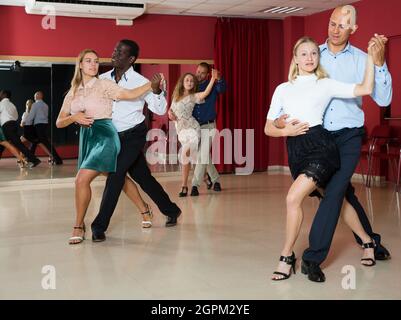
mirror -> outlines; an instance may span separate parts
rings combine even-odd
[[[55,123],[65,95],[69,88],[74,71],[74,63],[28,62],[22,62],[16,69],[14,61],[0,61],[0,88],[12,91],[11,102],[16,106],[18,114],[18,137],[24,136],[24,128],[20,127],[21,119],[26,107],[26,101],[33,98],[35,92],[41,90],[44,95],[43,101],[49,106],[49,122],[47,133],[50,141],[63,161],[63,165],[56,165],[50,162],[51,158],[43,145],[39,144],[36,148],[35,154],[42,162],[37,167],[20,169],[17,164],[17,159],[7,150],[3,151],[0,163],[0,184],[12,185],[13,181],[44,179],[73,178],[77,171],[77,167],[79,132],[79,126],[71,125],[62,129],[56,128]],[[180,169],[176,159],[176,150],[169,150],[168,139],[170,131],[175,132],[174,124],[169,122],[167,113],[161,116],[152,113],[145,105],[144,112],[148,128],[162,130],[165,134],[167,147],[165,152],[160,152],[156,155],[158,159],[157,164],[150,164],[151,172],[176,172]],[[135,70],[149,79],[157,72],[163,73],[167,81],[167,100],[169,108],[171,101],[171,94],[180,75],[186,72],[195,72],[197,64],[173,64],[141,63],[134,66]],[[145,150],[160,138],[149,133],[149,140],[145,147]],[[103,63],[100,68],[100,74],[111,69],[111,64]],[[32,144],[28,141],[24,141],[24,145],[29,149]]]

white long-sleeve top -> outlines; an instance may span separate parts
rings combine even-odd
[[[292,82],[286,82],[279,85],[274,92],[269,110],[266,118],[270,120],[275,120],[279,114],[289,114],[288,122],[293,119],[297,119],[303,122],[308,122],[310,126],[322,125],[324,112],[332,98],[355,98],[354,94],[355,84],[344,83],[332,79],[326,78],[318,80],[316,75],[299,76]]]

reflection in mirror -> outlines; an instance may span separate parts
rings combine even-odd
[[[11,181],[25,179],[48,178],[52,175],[50,166],[41,166],[36,171],[34,175],[30,174],[29,167],[38,166],[38,157],[47,157],[44,145],[38,143],[32,126],[27,126],[26,131],[21,125],[22,116],[28,117],[26,111],[31,108],[34,98],[35,92],[41,91],[43,96],[43,100],[49,104],[51,103],[51,65],[44,63],[37,65],[22,64],[17,62],[13,62],[2,61],[0,71],[0,90],[2,90],[0,106],[1,127],[0,140],[2,140],[0,147],[1,154],[0,167],[0,181]],[[41,114],[43,117],[46,111],[42,110]],[[47,130],[44,134],[49,135]]]
[[[15,105],[18,116],[16,123],[17,136],[31,155],[29,163],[20,168],[17,163],[17,159],[9,148],[0,146],[3,150],[0,162],[0,183],[21,180],[44,179],[74,177],[77,171],[78,146],[79,138],[79,126],[74,124],[61,129],[55,127],[55,123],[63,102],[64,98],[70,87],[70,83],[74,72],[74,64],[58,64],[45,62],[21,63],[15,67],[14,61],[3,61],[0,65],[0,89],[11,91],[12,95],[10,101]],[[167,113],[161,116],[152,113],[145,105],[144,112],[148,128],[161,130],[165,135],[164,147],[154,152],[152,156],[156,163],[149,164],[152,172],[175,172],[181,170],[176,160],[179,143],[177,149],[169,150],[169,142],[175,142],[177,138],[174,134],[175,130],[174,123],[169,122]],[[154,73],[162,73],[167,81],[166,90],[166,96],[169,109],[171,102],[171,94],[180,75],[187,72],[195,73],[197,65],[179,64],[135,64],[134,69],[150,80]],[[38,140],[34,124],[23,122],[24,127],[20,126],[23,115],[31,108],[29,99],[35,100],[35,94],[40,90],[43,94],[43,102],[49,106],[48,125],[41,130],[42,135],[46,134],[51,143],[47,143]],[[149,135],[145,150],[151,150],[150,146],[161,139],[159,134],[153,135],[152,132],[159,132],[153,130]],[[111,69],[110,64],[102,64],[99,70],[100,74]],[[35,157],[40,159],[41,163],[33,167]],[[169,136],[175,141],[169,141]],[[10,136],[3,139],[8,141]]]

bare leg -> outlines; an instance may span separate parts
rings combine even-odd
[[[342,215],[345,222],[350,228],[353,232],[359,236],[363,243],[368,243],[372,241],[371,237],[366,233],[361,223],[355,210],[348,201],[345,200],[344,202]],[[374,248],[368,248],[363,250],[363,258],[369,258],[374,260]],[[360,262],[363,264],[368,265],[372,265],[372,261],[365,261]]]
[[[189,174],[190,169],[190,165],[189,163],[184,165],[182,165],[182,185],[183,187],[187,187]]]
[[[13,156],[17,158],[19,161],[24,162],[25,160],[25,159],[21,154],[17,148],[9,142],[7,141],[2,141],[0,144],[4,146],[5,148],[11,152]]]
[[[133,181],[128,177],[125,178],[125,183],[123,187],[123,190],[131,201],[133,202],[138,209],[142,216],[142,225],[144,228],[148,228],[152,226],[152,221],[153,215],[151,209],[148,204],[144,201],[140,194],[138,189],[134,181]]]
[[[93,180],[101,173],[95,170],[85,169],[80,169],[77,174],[75,181],[75,194],[76,216],[75,227],[79,227],[84,228],[84,218],[91,199],[91,189],[90,185]],[[73,236],[83,236],[85,230],[81,229],[74,229]],[[70,244],[74,244],[82,241],[76,240],[70,240]]]
[[[45,152],[49,157],[53,159],[53,157],[50,151],[43,143],[39,143],[39,145]]]
[[[145,212],[147,209],[147,205],[142,198],[136,185],[129,177],[125,177],[125,183],[123,187],[123,190],[131,201],[133,202],[140,212]]]
[[[182,159],[182,187],[187,187],[188,185],[188,179],[190,168],[190,148],[187,148],[185,152],[185,160],[183,156]],[[183,152],[184,154],[184,151]]]
[[[312,191],[316,189],[316,185],[314,181],[303,174],[298,176],[291,186],[287,195],[286,201],[287,207],[286,238],[284,247],[281,253],[282,256],[291,256],[296,241],[303,221],[303,214],[302,205],[303,201]],[[289,274],[291,266],[284,262],[280,261],[276,271]],[[272,279],[280,279],[284,277],[281,275],[273,274]]]

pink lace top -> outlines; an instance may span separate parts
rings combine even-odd
[[[70,114],[75,114],[83,111],[87,116],[96,120],[99,119],[112,119],[112,114],[113,100],[117,100],[118,95],[123,89],[114,82],[110,80],[94,78],[88,82],[85,87],[81,84],[76,91],[74,96],[71,90],[66,95],[62,106],[61,111]]]

